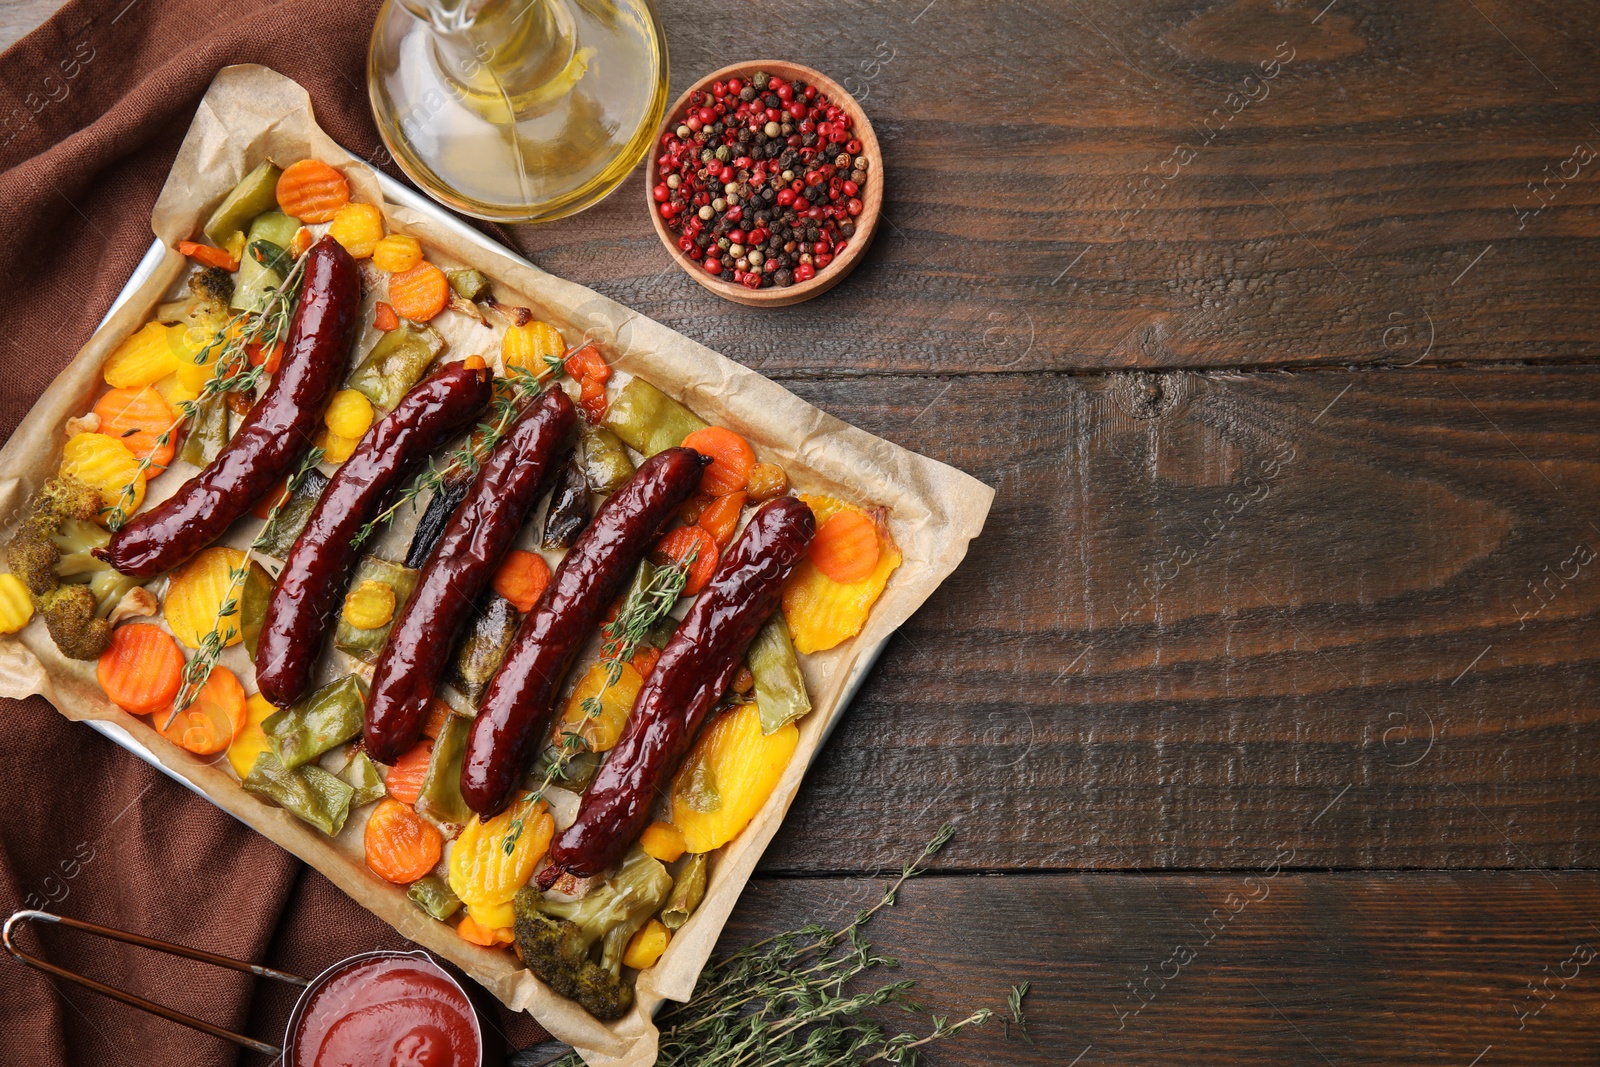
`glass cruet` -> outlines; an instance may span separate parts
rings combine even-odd
[[[387,0],[377,18],[369,50],[368,79],[373,113],[382,138],[402,170],[425,192],[462,213],[499,222],[549,221],[583,210],[610,193],[649,151],[667,102],[668,68],[666,42],[650,0]]]

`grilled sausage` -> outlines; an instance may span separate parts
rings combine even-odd
[[[487,460],[446,526],[394,628],[375,668],[364,725],[365,749],[377,761],[390,764],[417,742],[438,682],[462,628],[468,625],[480,593],[488,585],[537,500],[553,457],[576,422],[576,411],[564,392],[557,387],[528,405]]]
[[[323,237],[307,254],[302,291],[291,322],[279,371],[232,439],[205,470],[185,483],[172,497],[124,525],[96,555],[130,576],[150,577],[177,566],[223,534],[229,526],[294,468],[312,444],[324,411],[345,370],[346,358],[358,330],[361,295],[358,269],[348,252],[330,237]]]
[[[264,618],[256,656],[257,683],[262,696],[280,708],[289,706],[302,696],[360,550],[354,539],[362,526],[374,516],[384,499],[407,480],[435,449],[474,421],[491,399],[490,374],[486,368],[470,369],[463,364],[451,364],[414,387],[395,408],[369,431],[331,480],[286,560]]]
[[[709,710],[729,687],[747,647],[778,604],[784,582],[806,552],[817,526],[809,506],[795,497],[780,497],[762,506],[727,553],[667,645],[638,696],[623,733],[584,796],[576,821],[557,837],[550,850],[550,864],[540,872],[539,885],[548,889],[565,871],[583,878],[616,864],[644,828],[656,796],[668,787]]]
[[[543,595],[522,624],[508,654],[489,685],[472,726],[462,771],[461,790],[466,803],[486,819],[505,806],[543,739],[558,690],[574,656],[627,583],[636,564],[654,544],[664,526],[698,486],[707,460],[694,450],[679,447],[664,450],[642,464],[629,481],[610,497],[562,560]]]

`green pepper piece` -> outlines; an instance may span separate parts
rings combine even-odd
[[[488,295],[490,286],[488,278],[476,269],[466,268],[464,269],[450,269],[445,272],[451,288],[458,296],[470,301],[475,301]]]
[[[575,792],[582,792],[597,773],[601,760],[601,754],[585,748],[568,755],[559,772],[552,777],[551,781]],[[561,745],[551,744],[541,753],[524,783],[530,789],[537,789],[550,773],[550,769],[561,757]]]
[[[676,877],[672,890],[659,915],[661,923],[670,930],[676,930],[682,927],[698,907],[704,896],[707,880],[707,859],[705,853],[697,853],[690,856]]]
[[[548,551],[570,549],[591,518],[589,490],[584,472],[574,460],[570,458],[564,464],[556,485],[552,491],[544,525],[541,547]]]
[[[287,256],[283,251],[291,242],[299,227],[299,221],[276,211],[270,211],[257,216],[251,223],[246,240],[247,251],[241,258],[233,296],[230,305],[233,309],[243,311],[259,311],[283,282],[283,275],[248,251],[249,246],[259,242],[266,242],[276,247],[279,254]],[[272,256],[266,256],[268,262],[277,262]]]
[[[444,339],[434,329],[406,321],[397,328],[384,334],[359,364],[348,380],[348,387],[359,391],[377,406],[386,410],[392,409],[423,375],[427,368],[445,348]]]
[[[275,190],[282,171],[270,161],[266,161],[247,174],[224,199],[204,225],[205,236],[219,247],[224,247],[258,215],[278,208]]]
[[[261,533],[258,543],[258,550],[277,559],[285,560],[331,479],[313,467],[304,476],[288,501],[279,508],[277,516]]]
[[[246,649],[253,660],[257,652],[257,644],[268,604],[275,587],[274,579],[260,563],[252,559],[239,594],[242,637]]]
[[[337,835],[348,816],[354,791],[351,786],[313,764],[287,770],[272,752],[262,752],[241,785],[247,791],[270,800],[331,837]]]
[[[807,715],[812,709],[786,622],[781,612],[775,612],[758,633],[747,650],[747,662],[754,679],[754,692],[763,734],[770,735],[785,725]]]
[[[354,792],[351,802],[351,808],[359,807],[383,798],[387,794],[385,784],[374,763],[364,751],[358,751],[337,777],[353,788]]]
[[[463,716],[450,715],[441,729],[430,757],[429,767],[414,807],[418,814],[436,825],[450,837],[454,836],[475,814],[463,798],[460,789],[461,772],[471,720]]]
[[[635,468],[622,443],[616,435],[603,427],[594,427],[585,431],[583,439],[584,449],[584,474],[589,491],[601,494],[611,494],[621,487],[633,474]]]
[[[199,467],[208,466],[228,442],[228,413],[222,394],[216,394],[199,401],[196,406],[196,411],[188,426],[180,458],[184,461]]]
[[[519,625],[519,617],[514,605],[500,595],[491,593],[483,608],[475,617],[457,653],[448,681],[465,699],[472,711],[462,714],[475,714],[477,706],[510,646]]]
[[[429,874],[412,883],[407,890],[407,897],[418,907],[433,918],[442,921],[447,920],[462,907],[462,902],[445,881],[437,876]]]
[[[335,648],[368,663],[374,663],[383,649],[396,618],[415,586],[419,572],[397,563],[374,556],[362,556],[349,587],[356,588],[364,581],[377,581],[389,585],[395,593],[396,603],[395,616],[387,623],[374,629],[362,629],[351,624],[341,613],[335,634]]]
[[[262,728],[274,753],[285,768],[292,770],[315,759],[323,753],[361,733],[365,709],[365,686],[358,676],[349,675],[321,688],[288,709],[277,712],[262,721]]]
[[[641,378],[634,377],[620,392],[611,405],[602,424],[630,447],[648,457],[670,447],[679,446],[690,433],[706,428],[707,424],[687,408]]]

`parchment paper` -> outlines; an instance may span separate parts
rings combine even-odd
[[[94,664],[62,658],[37,619],[16,636],[0,637],[0,695],[42,694],[68,718],[114,720],[169,768],[203,789],[210,799],[318,870],[405,936],[452,961],[513,1009],[526,1010],[596,1067],[646,1067],[656,1059],[657,1034],[651,1018],[662,999],[686,1000],[738,896],[782,820],[858,664],[912,614],[959,563],[985,520],[994,491],[969,476],[853,428],[805,403],[777,384],[596,293],[470,243],[426,214],[384,201],[373,172],[330,139],[318,126],[303,88],[263,66],[234,66],[220,71],[201,104],[153,213],[152,229],[169,251],[149,282],[95,334],[45,393],[0,452],[0,534],[7,537],[30,493],[56,472],[67,418],[87,411],[102,387],[100,366],[117,345],[146,321],[187,270],[174,244],[195,235],[210,212],[241,177],[268,157],[283,165],[310,156],[332,164],[348,178],[356,199],[382,205],[391,231],[411,233],[440,266],[473,265],[493,279],[499,300],[532,307],[537,317],[561,327],[570,344],[582,335],[601,343],[617,372],[642,376],[713,423],[733,428],[751,441],[762,458],[783,465],[798,489],[889,507],[891,531],[905,557],[859,636],[828,652],[801,657],[815,711],[800,722],[799,749],[769,802],[740,836],[714,856],[705,900],[655,967],[639,975],[635,1010],[614,1024],[602,1024],[540,983],[507,949],[478,949],[409,903],[402,888],[377,879],[362,862],[363,819],[354,814],[335,840],[242,790],[224,759],[195,757],[164,740],[151,726],[108,703],[95,680]],[[487,329],[453,312],[434,321],[451,342],[448,359],[478,354],[497,364],[499,327]],[[188,475],[175,470],[152,483],[146,508],[177,489]],[[253,671],[238,645],[223,659],[253,691]],[[404,514],[385,541],[403,544],[415,519]],[[243,547],[257,524],[248,521],[227,540]],[[359,348],[364,352],[377,338],[369,329]]]

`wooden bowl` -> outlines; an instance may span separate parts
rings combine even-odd
[[[868,117],[853,97],[836,82],[810,67],[777,60],[760,60],[729,65],[710,74],[686,90],[669,109],[647,159],[645,190],[648,213],[657,235],[678,266],[703,287],[725,299],[747,306],[778,307],[799,303],[826,292],[851,272],[873,239],[881,210],[884,185],[884,168],[880,147]],[[868,181],[862,195],[863,212],[854,219],[856,230],[844,252],[809,280],[783,288],[773,286],[752,290],[742,285],[712,277],[696,262],[677,248],[677,239],[660,215],[652,193],[659,181],[657,161],[664,132],[676,125],[692,91],[709,91],[713,82],[737,76],[747,81],[758,69],[787,81],[798,80],[814,86],[852,117],[852,134],[862,142],[862,154],[869,160]]]

